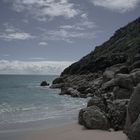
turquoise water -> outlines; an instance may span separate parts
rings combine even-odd
[[[51,76],[19,75],[0,75],[0,124],[23,122],[27,122],[40,120],[44,120],[52,118],[64,118],[72,120],[77,119],[77,115],[80,108],[82,108],[86,106],[86,99],[74,98],[72,98],[68,96],[60,96],[59,93],[60,91],[55,89],[51,89],[48,87],[40,87],[40,82],[44,80],[47,80],[50,84],[54,78],[58,77],[56,76]]]

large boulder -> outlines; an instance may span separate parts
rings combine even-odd
[[[140,114],[137,120],[136,120],[130,128],[128,136],[130,139],[131,140],[140,140]]]
[[[128,133],[130,127],[137,119],[140,113],[140,84],[137,84],[139,85],[135,88],[134,92],[131,97],[128,107],[127,112],[127,116],[125,128],[125,132]]]
[[[108,90],[113,87],[116,86],[120,86],[118,87],[122,88],[130,90],[133,90],[134,84],[134,80],[133,79],[134,75],[133,78],[131,75],[127,74],[116,74],[114,78],[109,81],[108,81],[103,84],[102,85],[102,89],[104,89]]]
[[[132,90],[134,86],[133,80],[129,74],[117,74],[115,77],[115,85],[119,86],[119,87],[127,89]]]
[[[81,109],[79,113],[79,123],[85,126],[86,128],[91,129],[98,129],[107,130],[109,128],[109,124],[107,119],[104,113],[102,112],[101,111],[98,107],[94,106],[90,106],[92,107],[88,107],[84,109]]]
[[[106,68],[105,73],[104,71],[103,76],[104,82],[108,81],[114,78],[115,74],[117,73],[121,73],[125,74],[128,73],[128,66],[125,65],[127,64],[116,64],[118,65],[114,65],[110,67]]]

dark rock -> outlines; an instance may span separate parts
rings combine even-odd
[[[40,85],[41,86],[49,86],[49,83],[46,81],[42,81]]]
[[[57,88],[63,88],[64,87],[64,83],[59,83],[61,84],[53,84],[49,87],[53,89],[54,87],[54,89]]]
[[[115,85],[120,86],[118,87],[123,88],[127,89],[132,90],[134,86],[133,80],[129,74],[117,74],[115,77]]]
[[[101,90],[107,90],[105,91],[113,90],[114,86],[118,86],[117,85],[115,81],[115,79],[113,79],[107,82],[103,83],[101,88],[103,89]]]
[[[134,69],[130,74],[133,80],[134,84],[134,86],[137,86],[138,83],[140,83],[140,69]]]
[[[94,98],[94,97],[88,101],[87,106],[88,107],[92,106],[96,106],[100,108],[101,110],[105,112],[107,107],[107,104],[104,103],[103,99],[99,98]]]
[[[79,92],[75,89],[71,88],[62,88],[61,90],[63,89],[63,92],[62,90],[60,94],[61,95],[69,95],[73,97],[80,97],[80,92]]]
[[[135,62],[139,60],[140,60],[140,53],[139,53],[135,55],[133,61]]]
[[[132,90],[128,90],[128,89],[121,88],[118,86],[114,87],[114,90],[113,91],[115,99],[129,99],[132,93]]]
[[[128,107],[127,112],[127,116],[125,128],[125,132],[128,133],[129,129],[131,126],[137,119],[140,113],[140,84],[137,84],[139,85],[135,88],[134,92],[131,97]]]
[[[115,73],[116,72],[110,69],[106,69],[104,73],[103,72],[103,76],[104,82],[108,81],[114,78]]]
[[[87,87],[85,86],[80,87],[82,86],[78,87],[78,89],[77,89],[80,93],[87,94],[89,93],[87,92],[86,91]]]
[[[129,136],[130,140],[140,140],[140,114],[138,118],[138,119],[134,122],[130,128],[128,136]]]
[[[128,74],[116,74],[118,75],[114,75],[116,76],[111,80],[107,82],[106,81],[103,85],[102,83],[102,89],[107,90],[109,90],[111,88],[112,90],[112,87],[119,86],[121,88],[128,89],[129,90],[133,90],[134,84],[134,82],[132,76]]]
[[[116,64],[118,65],[114,65],[110,67],[106,68],[105,72],[103,74],[103,78],[104,82],[108,81],[114,78],[116,73],[124,73],[122,74],[128,73],[128,66],[127,66],[124,64]]]
[[[138,68],[140,68],[140,60],[139,60],[135,62],[134,62],[132,66],[129,68],[132,70]]]
[[[107,130],[109,128],[109,124],[107,119],[104,113],[102,112],[101,111],[98,107],[94,106],[93,106],[80,110],[79,115],[79,123],[83,125],[87,128],[90,129],[98,129]]]
[[[114,102],[110,102],[110,104],[108,104],[108,114],[107,112],[108,119],[110,122],[110,127],[116,130],[116,131],[121,130],[123,130],[125,123],[126,118],[126,114],[128,102],[128,100],[124,100],[124,99],[122,100],[115,100]]]
[[[116,73],[128,74],[129,72],[129,67],[124,65],[120,67],[120,68]]]
[[[59,77],[55,79],[52,83],[53,84],[57,84],[64,83],[64,78],[63,77]]]

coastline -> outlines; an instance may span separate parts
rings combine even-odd
[[[71,124],[67,124],[60,127],[51,128],[46,130],[47,131],[43,131],[36,133],[29,134],[26,138],[28,140],[60,140],[87,140],[85,139],[92,140],[106,140],[104,139],[111,140],[128,140],[126,135],[121,131],[116,132],[112,132],[99,130],[88,130],[81,126],[76,123],[69,123]]]
[[[24,140],[23,138],[33,133],[35,134],[37,133],[46,131],[50,129],[53,129],[65,126],[66,125],[73,123],[76,123],[76,120],[69,120],[65,118],[61,118],[55,119],[57,118],[53,119],[52,118],[50,119],[42,120],[26,122],[11,123],[9,124],[0,125],[0,140]]]
[[[34,122],[30,122],[17,124],[13,124],[11,127],[11,129],[8,125],[7,128],[9,128],[9,130],[5,128],[5,129],[2,130],[0,127],[0,139],[5,140],[57,140],[69,140],[73,139],[80,140],[87,140],[85,139],[92,140],[105,140],[103,139],[112,140],[128,140],[126,135],[121,131],[116,131],[118,132],[112,131],[112,132],[100,130],[89,130],[80,125],[75,121],[69,121],[69,122],[62,119],[56,120],[49,119],[47,120],[43,120]]]

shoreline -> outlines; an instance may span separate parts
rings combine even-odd
[[[82,126],[76,123],[69,123],[71,124],[67,124],[60,127],[51,128],[46,130],[47,131],[43,131],[36,133],[29,134],[26,138],[28,140],[60,140],[87,140],[85,139],[92,140],[106,140],[104,139],[111,140],[128,140],[127,136],[121,131],[116,132],[112,132],[100,130],[88,130],[86,129]]]
[[[52,119],[41,120],[26,122],[21,122],[6,124],[0,125],[0,140],[22,140],[20,139],[28,135],[29,134],[36,133],[49,130],[49,129],[53,129],[61,127],[68,124],[75,123],[76,123],[76,120],[69,120],[65,118],[60,118],[56,119],[56,118],[54,119],[50,118]]]
[[[15,124],[16,129],[12,130],[13,129],[9,129],[12,131],[4,130],[0,130],[0,139],[5,140],[57,140],[70,140],[74,139],[79,140],[87,140],[85,139],[92,140],[105,140],[103,139],[112,140],[128,140],[126,135],[121,131],[116,131],[118,132],[112,131],[112,132],[101,130],[89,130],[80,125],[75,121],[71,121],[69,122],[62,119],[61,121],[59,120],[46,120],[34,122],[22,123],[20,125]],[[36,128],[33,126],[38,126],[38,129],[34,129]],[[48,127],[48,124],[51,124],[51,127]],[[19,127],[21,127],[25,129],[21,129],[20,131]],[[30,126],[31,127],[32,125],[32,129],[27,128]],[[52,123],[54,124],[56,125],[52,125]],[[45,126],[47,127],[42,127]],[[8,125],[7,127],[9,127]]]

